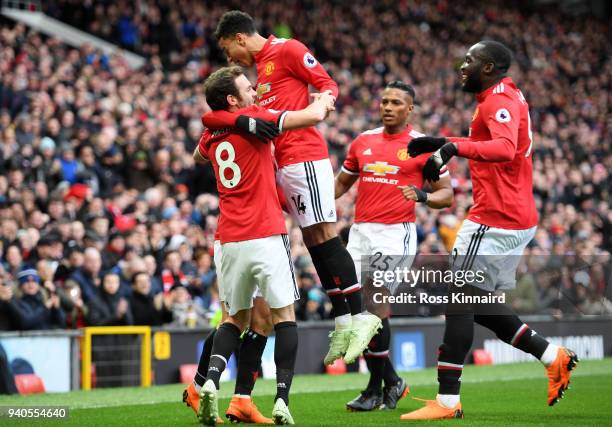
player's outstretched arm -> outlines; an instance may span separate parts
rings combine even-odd
[[[335,99],[334,96],[327,92],[317,94],[314,101],[309,106],[302,110],[296,111],[288,111],[283,119],[282,131],[308,127],[313,126],[325,119],[329,111],[333,111]]]
[[[209,112],[203,115],[201,119],[204,126],[213,130],[228,128],[236,128],[253,135],[262,141],[267,142],[277,136],[280,131],[274,122],[268,121],[263,119],[240,114],[223,110],[218,110]]]
[[[335,199],[339,198],[348,191],[359,177],[359,175],[352,175],[345,172],[341,170],[338,174],[335,179]]]

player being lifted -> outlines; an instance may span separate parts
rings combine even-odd
[[[411,156],[433,151],[424,168],[424,178],[434,182],[438,180],[440,170],[455,156],[467,158],[472,180],[474,204],[459,231],[453,249],[454,268],[487,271],[498,271],[498,274],[487,274],[485,282],[465,287],[465,293],[484,294],[515,287],[516,268],[525,247],[534,238],[537,222],[537,213],[532,191],[532,136],[528,105],[522,93],[506,74],[511,64],[512,55],[507,47],[496,41],[481,41],[470,48],[460,69],[463,91],[476,94],[478,105],[472,119],[469,138],[422,137],[411,140],[408,149]],[[544,364],[548,377],[548,405],[552,406],[562,397],[569,384],[571,371],[579,361],[574,352],[550,343],[522,322],[510,308],[498,303],[493,311],[485,313],[474,312],[475,306],[447,307],[445,335],[439,350],[438,365],[439,391],[436,400],[428,401],[424,408],[402,415],[402,419],[428,419],[462,417],[463,413],[459,396],[461,375],[465,358],[472,344],[474,321],[490,329],[503,341],[538,358]],[[466,266],[460,260],[470,260]]]
[[[381,319],[363,310],[360,285],[350,255],[343,245],[335,230],[336,214],[334,196],[334,177],[325,140],[314,127],[282,134],[275,142],[275,156],[278,168],[276,179],[287,199],[290,214],[301,227],[304,242],[308,249],[321,282],[332,302],[336,328],[330,335],[330,349],[324,361],[327,365],[343,356],[347,362],[353,362],[367,346],[372,337],[381,326]],[[248,14],[238,11],[224,13],[215,34],[229,61],[248,67],[256,63],[258,76],[257,93],[260,106],[277,110],[298,110],[307,106],[309,102],[308,86],[312,85],[321,93],[327,92],[336,97],[338,92],[336,84],[305,46],[297,40],[277,38],[273,35],[266,39],[256,32],[253,20]],[[263,137],[274,136],[274,127],[260,119],[241,114],[214,111],[203,116],[205,126],[216,129],[233,126]]]
[[[231,354],[239,343],[241,332],[248,326],[254,291],[258,287],[270,309],[276,335],[275,350],[275,362],[277,370],[277,391],[272,416],[276,424],[294,424],[288,407],[289,396],[298,344],[298,338],[293,305],[299,294],[295,280],[284,219],[276,190],[273,160],[270,146],[261,142],[250,134],[231,129],[223,129],[216,131],[205,131],[193,156],[198,160],[210,159],[217,179],[221,214],[218,226],[223,255],[221,261],[224,303],[228,316],[215,335],[206,380],[200,391],[199,418],[204,424],[214,425],[218,418],[218,404],[217,395],[220,377]],[[255,92],[240,67],[226,67],[212,74],[205,83],[205,96],[211,109],[232,111],[275,122],[279,130],[311,126],[322,120],[333,107],[333,96],[324,93],[304,110],[293,112],[267,110],[253,104]]]
[[[440,180],[432,184],[433,192],[427,193],[421,189],[423,185],[422,170],[428,156],[411,157],[407,154],[406,143],[416,137],[423,136],[409,125],[409,118],[414,106],[415,92],[411,86],[400,81],[395,81],[388,84],[383,91],[380,103],[380,115],[384,126],[361,133],[352,143],[342,168],[335,181],[335,197],[339,198],[350,189],[355,182],[359,180],[354,223],[350,230],[347,248],[352,257],[358,273],[372,269],[410,268],[417,251],[417,236],[415,224],[415,203],[420,202],[437,209],[450,206],[454,197],[448,173],[443,173]],[[408,387],[405,381],[397,375],[388,356],[390,342],[389,307],[380,307],[381,311],[371,310],[383,318],[383,328],[371,341],[364,355],[370,372],[370,380],[365,390],[355,399],[347,404],[348,410],[367,411],[380,408],[395,409],[398,400],[408,394]],[[368,265],[362,266],[362,260],[369,260]],[[386,386],[381,390],[383,378]]]

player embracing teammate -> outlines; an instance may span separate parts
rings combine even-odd
[[[330,335],[330,349],[324,360],[327,365],[342,356],[349,364],[358,357],[381,327],[381,318],[363,310],[360,285],[351,257],[335,230],[336,214],[334,194],[334,176],[325,140],[314,127],[285,132],[275,140],[276,179],[287,200],[289,212],[301,228],[304,242],[308,249],[321,282],[332,302],[336,328]],[[311,52],[299,41],[271,36],[266,39],[257,33],[253,20],[248,14],[238,11],[230,11],[223,15],[217,27],[215,36],[230,62],[246,67],[256,64],[258,77],[256,90],[260,106],[280,111],[299,110],[307,106],[310,98],[308,86],[312,85],[321,93],[331,94],[335,98],[339,92],[337,86]],[[257,117],[224,111],[214,111],[203,116],[203,122],[209,129],[236,128],[265,139],[276,136],[275,124]]]
[[[276,336],[274,356],[276,366],[277,390],[272,416],[276,424],[294,424],[288,405],[298,343],[298,338],[293,305],[299,294],[295,280],[285,223],[276,189],[273,160],[270,145],[260,141],[248,132],[228,128],[215,131],[205,130],[193,155],[197,161],[209,159],[214,169],[219,193],[221,214],[218,229],[223,253],[220,267],[223,279],[221,285],[227,317],[214,336],[206,377],[199,394],[198,417],[205,425],[214,425],[219,421],[218,398],[219,381],[229,358],[240,341],[240,336],[249,324],[254,292],[258,290],[269,305]],[[333,98],[328,94],[323,94],[301,111],[275,111],[253,105],[255,92],[240,67],[225,67],[210,75],[205,84],[206,101],[212,109],[243,113],[274,123],[281,130],[312,126],[325,118],[328,112],[333,109]]]

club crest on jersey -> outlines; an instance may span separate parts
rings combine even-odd
[[[270,83],[266,83],[262,84],[261,83],[257,85],[256,94],[257,92],[257,97],[260,98],[265,94],[271,91],[271,85]]]
[[[384,176],[388,174],[397,174],[400,169],[398,166],[390,165],[386,162],[378,161],[374,163],[368,163],[364,165],[363,170],[365,172],[370,172],[377,176]]]
[[[506,123],[511,121],[511,117],[510,114],[507,109],[503,108],[501,108],[496,112],[495,116],[496,120],[500,123]]]
[[[264,71],[266,76],[270,76],[274,71],[275,69],[275,65],[273,61],[270,61],[265,64],[265,69]]]
[[[410,156],[408,153],[406,148],[404,148],[397,151],[397,158],[402,161],[404,161],[410,158]]]
[[[304,65],[308,68],[313,68],[317,65],[317,61],[311,53],[307,52],[304,54],[303,61]]]

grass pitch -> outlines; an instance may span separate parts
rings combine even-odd
[[[565,397],[554,408],[546,405],[547,380],[542,366],[537,362],[507,365],[485,366],[467,366],[463,373],[462,398],[465,419],[422,422],[399,421],[400,414],[419,408],[422,404],[409,397],[433,398],[437,390],[435,369],[401,373],[411,386],[411,394],[399,403],[397,410],[355,413],[345,411],[345,403],[354,398],[367,382],[367,375],[349,374],[340,376],[314,375],[297,376],[293,383],[290,408],[297,425],[310,426],[352,426],[422,425],[433,426],[451,423],[464,426],[553,425],[612,425],[612,358],[599,361],[585,361],[580,363],[572,376],[572,384]],[[0,396],[0,405],[68,405],[70,409],[69,421],[54,422],[66,426],[155,426],[198,425],[195,414],[181,402],[183,385],[167,385],[148,388],[123,388],[28,396]],[[270,416],[275,390],[274,380],[258,380],[253,398],[264,415]],[[224,413],[233,391],[233,381],[221,384],[220,411]],[[9,420],[0,418],[0,424],[29,425],[51,424],[38,420],[34,422]]]

